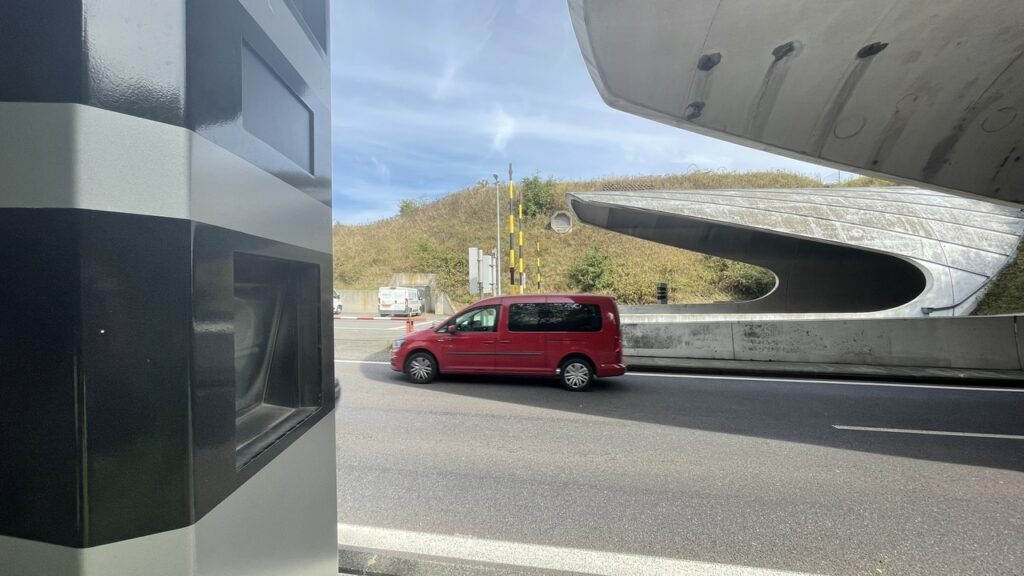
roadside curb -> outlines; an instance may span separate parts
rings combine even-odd
[[[350,316],[334,315],[334,319],[339,320],[378,320],[401,321],[407,321],[411,320],[414,322],[422,322],[428,320],[428,318],[424,316],[414,316],[408,317],[402,316],[398,317],[394,316]]]

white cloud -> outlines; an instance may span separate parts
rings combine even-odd
[[[514,163],[517,174],[541,173],[565,180],[727,168],[733,170],[788,169],[821,176],[829,170],[726,143],[612,110],[601,101],[579,52],[564,3],[547,0],[421,0],[414,2],[360,2],[340,1],[332,12],[332,153],[336,219],[346,222],[363,222],[396,213],[400,199],[440,196],[488,178],[492,172],[504,173],[507,161]]]
[[[380,161],[375,157],[371,157],[370,159],[376,173],[381,179],[386,181],[390,179],[390,170],[386,164]]]
[[[502,107],[498,106],[494,114],[493,123],[492,149],[499,152],[504,152],[508,141],[515,135],[516,129],[516,119],[506,113]]]
[[[437,80],[435,86],[432,96],[435,99],[442,99],[446,97],[451,88],[451,86],[460,67],[459,63],[455,61],[449,61],[445,63],[444,69],[441,75]]]

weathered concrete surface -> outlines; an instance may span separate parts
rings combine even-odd
[[[569,0],[570,13],[582,54],[598,90],[609,106],[683,129],[801,159],[969,195],[1016,203],[1024,202],[1024,42],[1024,3],[1016,0],[983,0],[976,2],[936,2],[932,0],[893,0],[752,2],[748,0],[651,0],[639,3],[610,0]]]
[[[1010,371],[1024,378],[1021,351],[1024,347],[1017,333],[1022,316],[992,316],[986,317],[873,319],[867,320],[745,321],[623,324],[624,354],[634,359],[649,359],[649,364],[656,365],[661,361],[676,359],[765,363],[790,363],[806,367],[817,365],[856,365],[880,367],[929,368],[960,370]],[[673,362],[660,362],[668,367]]]
[[[779,280],[774,292],[750,303],[622,310],[627,314],[789,314],[883,316],[960,315],[970,313],[990,280],[1012,259],[1024,230],[1024,217],[1019,209],[913,188],[866,188],[639,191],[571,193],[567,200],[581,221],[635,237],[762,266],[772,271]]]

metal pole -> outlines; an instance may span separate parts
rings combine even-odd
[[[501,260],[501,256],[500,245],[501,241],[500,220],[500,199],[499,176],[494,172],[493,176],[495,187],[496,211],[496,237],[495,256],[493,268],[494,295],[501,296],[501,279],[498,273],[498,267]]]
[[[484,294],[483,291],[482,274],[482,250],[477,250],[477,261],[476,265],[477,269],[478,289],[478,293],[482,299]]]
[[[538,293],[542,292],[542,286],[541,263],[541,257],[540,240],[537,243],[537,264],[536,277],[537,289]]]
[[[499,263],[496,251],[497,248],[490,253],[491,260],[489,265],[491,270],[491,282],[492,295],[499,296],[498,288],[500,284],[500,278],[498,275],[498,269]]]

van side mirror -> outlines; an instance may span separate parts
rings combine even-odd
[[[456,334],[457,332],[457,327],[453,324],[447,326],[446,330],[448,334]]]

